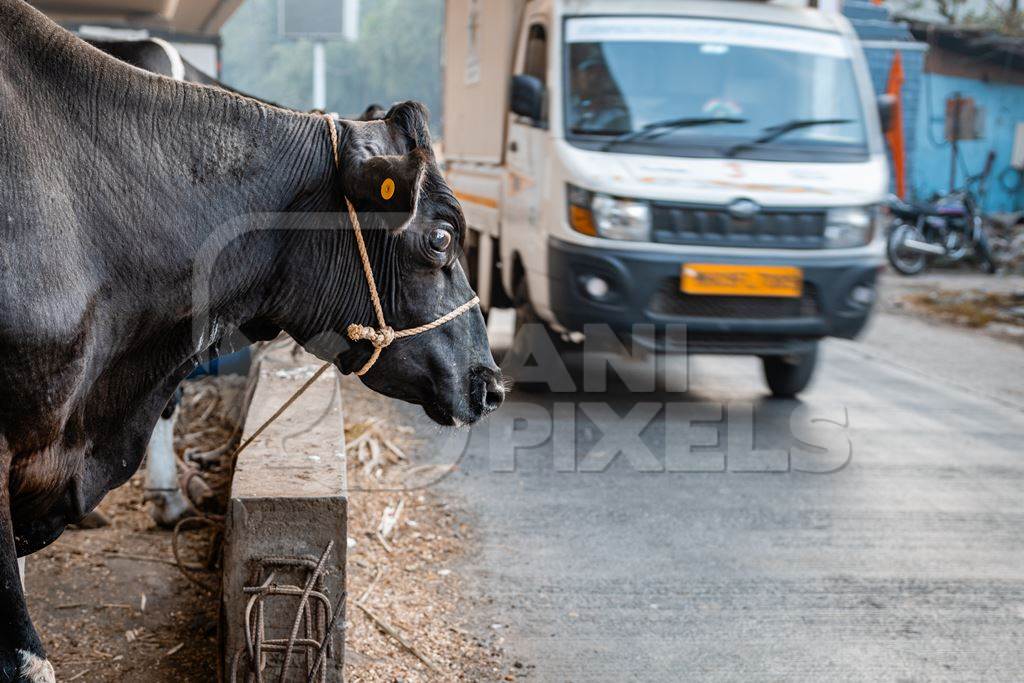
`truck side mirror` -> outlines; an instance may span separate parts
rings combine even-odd
[[[523,74],[513,76],[511,92],[511,109],[514,114],[528,118],[539,123],[543,118],[543,109],[545,90],[543,83],[534,76]]]
[[[888,133],[891,129],[894,123],[893,118],[896,102],[896,97],[888,93],[883,93],[877,97],[877,103],[879,115],[883,132]]]

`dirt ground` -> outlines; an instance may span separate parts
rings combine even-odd
[[[351,380],[343,381],[349,441],[366,442],[349,452],[350,496],[346,676],[349,681],[515,680],[518,669],[505,663],[491,633],[474,633],[463,617],[467,612],[460,591],[461,578],[451,567],[473,547],[473,527],[455,500],[442,497],[429,487],[405,491],[400,488],[443,474],[444,467],[421,464],[415,434],[399,426],[404,419],[388,400],[370,392]],[[173,564],[170,533],[156,527],[144,507],[142,474],[107,496],[100,508],[112,522],[108,528],[68,531],[52,546],[29,559],[27,584],[31,609],[60,681],[146,681],[152,683],[217,680],[217,596],[188,582]],[[191,539],[185,554],[201,552],[196,539]],[[389,522],[381,532],[382,518]]]
[[[959,271],[934,271],[918,277],[902,277],[890,272],[884,276],[881,286],[881,309],[887,312],[907,315],[940,323],[973,329],[993,337],[1024,344],[1024,276],[1014,275],[993,276]]]
[[[352,447],[349,456],[350,513],[348,634],[346,679],[355,682],[375,682],[445,680],[483,681],[514,680],[516,668],[507,666],[491,634],[476,634],[464,618],[468,610],[460,590],[463,580],[453,568],[474,547],[473,526],[457,500],[440,496],[428,483],[447,472],[445,465],[424,465],[417,456],[418,439],[412,429],[403,426],[405,410],[351,381],[343,382],[348,442],[356,445],[371,415],[388,426],[378,431],[406,458],[382,457],[384,464],[375,466],[371,448]],[[400,511],[393,531],[382,540],[378,530],[386,512]],[[388,625],[396,630],[406,645],[386,632]]]
[[[202,593],[185,580],[172,564],[171,533],[157,529],[143,506],[142,478],[138,476],[127,485],[110,493],[100,507],[112,521],[109,528],[67,531],[55,544],[29,559],[26,581],[31,611],[60,681],[149,681],[155,683],[182,681],[211,681],[216,679],[216,596]]]
[[[1024,292],[1005,293],[991,292],[976,289],[965,291],[936,290],[926,293],[907,296],[906,300],[909,305],[926,314],[960,326],[982,329],[995,329],[1005,334],[1013,335],[1012,331],[1018,329],[1024,335]]]

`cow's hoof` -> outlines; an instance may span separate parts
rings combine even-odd
[[[149,513],[152,519],[162,528],[173,529],[181,519],[195,515],[181,491],[163,491],[159,492],[146,493],[146,498],[149,502]]]
[[[49,661],[29,652],[21,650],[20,652],[22,663],[20,672],[21,680],[25,683],[56,683],[55,671]]]

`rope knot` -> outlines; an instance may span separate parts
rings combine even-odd
[[[353,341],[368,341],[377,349],[382,349],[391,345],[394,341],[396,337],[396,333],[394,329],[386,325],[379,330],[372,327],[355,324],[351,324],[348,328],[348,336]]]
[[[385,318],[371,264],[362,233],[358,215],[351,201],[346,197],[345,202],[372,304],[378,325],[377,328],[355,324],[349,325],[347,329],[349,340],[354,341],[369,341],[374,348],[372,355],[356,375],[362,377],[372,368],[379,358],[383,349],[388,347],[398,338],[406,338],[438,328],[479,305],[479,298],[476,297],[449,313],[432,322],[418,327],[397,332],[386,324]],[[336,167],[340,167],[339,141],[336,121],[331,115],[323,115],[328,125],[331,145]]]

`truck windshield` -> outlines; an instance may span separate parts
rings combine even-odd
[[[756,23],[661,17],[580,17],[566,21],[566,128],[568,140],[588,147],[625,152],[687,156],[729,156],[774,160],[843,161],[864,158],[868,152],[861,104],[849,54],[841,37],[831,33]],[[682,120],[687,125],[662,125]]]

